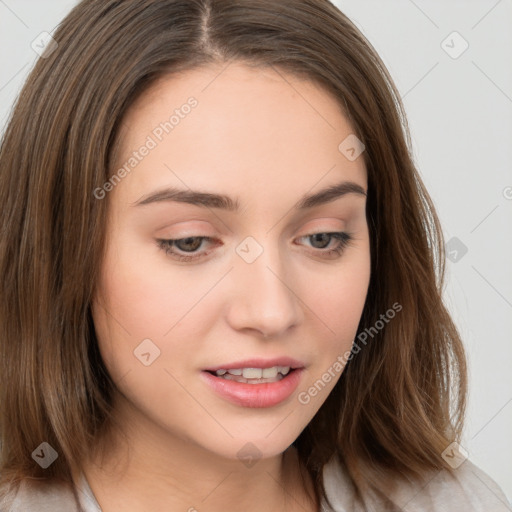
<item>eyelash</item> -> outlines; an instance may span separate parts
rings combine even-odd
[[[195,253],[182,254],[177,252],[172,249],[176,242],[177,242],[189,239],[198,239],[210,241],[215,240],[211,237],[203,236],[192,236],[178,239],[157,239],[157,243],[160,249],[164,251],[169,256],[183,262],[190,262],[206,256],[210,253],[209,252],[197,254]],[[325,257],[335,256],[340,257],[344,251],[354,240],[353,234],[346,232],[318,232],[300,237],[298,239],[309,238],[318,235],[326,234],[330,237],[329,244],[333,239],[337,239],[338,245],[333,249],[328,250],[324,249],[315,249]]]

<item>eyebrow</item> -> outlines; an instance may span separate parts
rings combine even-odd
[[[172,201],[190,204],[201,207],[223,209],[232,212],[236,212],[240,210],[240,204],[237,198],[234,199],[227,195],[207,192],[198,191],[190,189],[186,190],[173,187],[167,187],[144,196],[132,204],[132,206],[139,206],[168,201]],[[325,204],[347,195],[348,194],[354,194],[366,197],[367,193],[359,184],[349,181],[343,181],[343,182],[329,186],[315,193],[305,195],[293,206],[297,210],[302,210]]]

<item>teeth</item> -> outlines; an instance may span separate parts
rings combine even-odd
[[[218,376],[223,376],[229,380],[234,380],[229,378],[230,375],[233,376],[243,377],[245,379],[265,379],[267,378],[271,379],[275,378],[280,374],[285,377],[290,371],[290,367],[286,366],[275,366],[270,368],[254,368],[232,369],[227,370],[223,369],[216,370],[215,374]]]
[[[244,368],[242,374],[244,378],[249,379],[258,379],[262,378],[262,369],[260,368]]]
[[[276,377],[279,372],[279,368],[277,367],[274,367],[270,368],[266,368],[262,370],[262,377],[265,378],[272,378]]]
[[[278,372],[284,375],[287,375],[289,373],[290,369],[290,367],[284,366],[279,366],[278,368]]]
[[[226,380],[236,381],[240,383],[253,384],[257,384],[277,382],[285,377],[278,373],[276,377],[272,378],[248,379],[244,378],[243,376],[239,376],[231,375],[229,372],[224,375],[220,377]]]

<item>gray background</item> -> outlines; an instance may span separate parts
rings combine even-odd
[[[463,444],[472,460],[495,479],[511,500],[512,496],[512,377],[510,369],[512,361],[512,273],[511,269],[512,253],[512,0],[388,0],[339,0],[333,2],[355,22],[375,47],[389,69],[401,93],[409,118],[415,160],[440,216],[447,244],[448,255],[445,299],[466,344],[470,370],[470,394],[468,416]],[[10,110],[22,84],[37,57],[30,45],[42,31],[51,31],[77,2],[70,0],[0,0],[0,131],[4,129]]]

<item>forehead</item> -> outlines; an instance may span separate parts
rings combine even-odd
[[[220,66],[210,66],[166,76],[160,79],[131,106],[123,120],[120,132],[120,151],[116,160],[116,166],[122,166],[134,152],[152,139],[154,147],[134,169],[127,181],[126,192],[140,196],[153,185],[174,184],[215,189],[221,181],[224,188],[257,190],[259,185],[265,193],[265,184],[290,188],[290,177],[299,189],[310,188],[327,174],[330,182],[345,178],[366,183],[366,172],[362,157],[350,162],[339,150],[339,144],[354,132],[335,97],[316,83],[296,77],[276,68],[257,68],[238,63],[231,63]],[[190,108],[191,97],[195,106]]]

